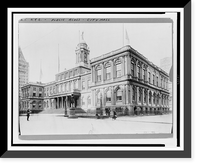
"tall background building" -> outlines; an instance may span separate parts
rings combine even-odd
[[[25,60],[24,56],[20,47],[19,48],[19,65],[18,69],[19,75],[19,99],[21,99],[22,95],[21,88],[22,86],[29,82],[29,63]]]
[[[167,72],[169,76],[170,72],[170,71],[172,67],[172,57],[166,57],[160,60],[160,68],[161,68],[166,72]],[[170,95],[169,98],[169,107],[171,111],[172,109],[172,79],[170,79],[168,85],[170,87],[168,87]]]

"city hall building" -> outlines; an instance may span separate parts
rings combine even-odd
[[[67,109],[71,107],[71,95],[74,95],[76,109],[86,113],[95,114],[98,108],[102,107],[105,112],[106,107],[112,110],[116,110],[120,114],[124,114],[131,115],[140,113],[161,112],[169,109],[169,93],[168,89],[169,75],[164,71],[152,63],[145,57],[134,49],[129,44],[123,47],[100,56],[89,60],[90,51],[86,42],[82,39],[75,49],[76,59],[76,64],[74,68],[66,70],[56,74],[55,81],[40,85],[43,93],[43,97],[39,97],[37,98],[42,99],[42,110],[62,109],[66,108]],[[36,104],[41,102],[35,100]],[[23,91],[25,87],[22,87],[22,93]],[[30,103],[29,107],[34,104]],[[26,97],[22,98],[26,100]]]

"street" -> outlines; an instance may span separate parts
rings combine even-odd
[[[110,118],[102,119],[88,118],[84,118],[70,119],[62,115],[48,114],[31,114],[29,122],[26,116],[20,116],[20,127],[21,135],[41,135],[64,134],[149,134],[156,133],[154,134],[163,133],[171,133],[172,123],[172,114],[164,115],[139,116],[135,117],[128,116],[118,117],[115,121]]]

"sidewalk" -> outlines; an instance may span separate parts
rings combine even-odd
[[[45,115],[39,114],[32,114],[30,117],[30,121],[27,121],[25,116],[20,116],[20,127],[22,135],[34,135],[57,134],[121,134],[154,133],[170,133],[172,125],[172,114],[167,115],[151,116],[131,117],[127,116],[119,117],[115,120],[110,119],[112,118],[100,119],[83,118],[71,119],[67,118],[60,114],[48,114],[50,115],[44,114]]]

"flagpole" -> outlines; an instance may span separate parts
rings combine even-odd
[[[124,22],[123,24],[123,47],[124,45]]]
[[[59,53],[59,42],[58,45],[58,74],[60,70],[60,66]]]

